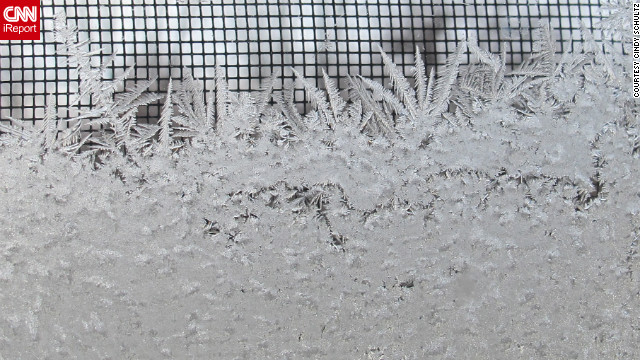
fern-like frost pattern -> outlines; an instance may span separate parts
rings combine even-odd
[[[506,54],[489,54],[472,37],[461,43],[438,72],[428,69],[418,48],[412,73],[404,75],[385,52],[380,52],[390,78],[390,88],[354,73],[342,92],[325,72],[322,90],[294,71],[312,106],[311,112],[300,114],[293,103],[293,88],[274,92],[275,74],[255,93],[230,92],[222,67],[216,67],[214,91],[209,92],[187,71],[183,79],[171,79],[164,95],[148,92],[152,78],[120,92],[131,70],[109,81],[105,76],[117,53],[94,67],[91,60],[99,55],[78,39],[78,30],[60,13],[56,21],[56,39],[78,73],[81,85],[75,103],[88,96],[96,106],[72,119],[59,119],[54,96],[48,97],[44,119],[31,128],[16,119],[0,124],[0,323],[0,358],[197,358],[450,359],[469,358],[630,359],[639,357],[640,315],[638,240],[640,233],[640,146],[638,106],[631,94],[630,58],[607,41],[599,42],[584,28],[582,49],[558,55],[550,27],[539,28],[531,57],[513,70],[505,65]],[[612,15],[602,23],[606,35],[628,47],[630,1],[611,2]],[[138,108],[157,101],[164,101],[157,124],[137,123]],[[460,64],[466,50],[474,56],[472,65]]]

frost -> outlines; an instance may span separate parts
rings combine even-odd
[[[540,28],[532,56],[513,71],[505,66],[506,53],[492,54],[480,48],[474,38],[461,43],[440,71],[428,71],[418,49],[412,74],[405,74],[382,52],[391,83],[390,89],[354,73],[343,91],[324,73],[324,91],[296,74],[314,109],[301,115],[293,104],[292,88],[274,92],[274,74],[257,93],[230,92],[222,67],[216,67],[215,91],[205,92],[202,83],[189,74],[170,81],[165,95],[147,93],[152,78],[117,94],[129,72],[109,81],[103,72],[115,55],[93,68],[84,42],[77,42],[77,29],[58,16],[56,35],[81,76],[80,96],[92,97],[97,106],[73,119],[60,119],[51,97],[44,118],[35,128],[23,128],[19,120],[1,127],[0,168],[0,357],[23,358],[25,349],[38,358],[78,357],[143,358],[463,358],[471,354],[478,358],[637,358],[640,338],[638,237],[640,233],[640,141],[637,104],[631,94],[630,58],[585,32],[581,51],[556,54],[551,28]],[[135,120],[139,106],[164,99],[158,124],[140,124]],[[605,31],[625,29],[627,2],[618,2]],[[467,49],[477,61],[467,67],[459,62]],[[82,131],[96,125],[105,127],[88,135]]]

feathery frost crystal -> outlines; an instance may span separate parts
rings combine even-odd
[[[505,66],[505,54],[492,54],[480,48],[474,38],[463,42],[438,72],[428,71],[418,48],[413,73],[404,75],[382,51],[391,89],[353,73],[342,92],[325,73],[323,91],[296,73],[314,109],[300,115],[292,102],[292,89],[273,91],[274,74],[257,93],[230,92],[221,67],[216,68],[215,91],[205,93],[202,83],[187,73],[183,79],[172,79],[164,95],[147,92],[153,78],[117,94],[130,70],[110,81],[104,75],[115,54],[95,68],[89,60],[102,54],[87,52],[87,42],[77,42],[77,29],[60,14],[56,22],[56,37],[80,76],[80,90],[75,102],[90,96],[96,106],[73,119],[59,119],[53,96],[49,98],[44,119],[31,129],[12,118],[12,125],[0,125],[0,359],[60,358],[371,359],[543,359],[631,359],[640,357],[640,273],[638,251],[640,231],[640,144],[638,104],[632,97],[631,59],[606,41],[597,43],[586,29],[581,50],[557,55],[551,29],[544,26],[538,31],[532,56],[515,70]],[[629,46],[631,1],[612,2],[612,16],[603,22],[608,38]],[[136,122],[138,108],[159,100],[165,102],[156,125]],[[467,67],[460,62],[466,50],[477,60]]]

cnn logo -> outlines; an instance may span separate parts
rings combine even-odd
[[[39,10],[37,6],[28,7],[24,7],[8,6],[3,10],[3,15],[6,21],[11,22],[16,22],[20,21],[25,22],[29,21],[33,22],[37,22],[37,14]]]
[[[13,1],[7,1],[3,4],[0,4],[0,40],[40,40],[40,7],[39,0],[17,0]]]

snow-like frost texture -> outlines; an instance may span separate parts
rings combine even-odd
[[[221,76],[216,79],[218,98],[204,94],[191,77],[172,88],[176,107],[164,106],[162,126],[139,128],[131,114],[108,112],[113,129],[94,141],[78,136],[63,143],[51,137],[52,126],[22,130],[4,126],[0,161],[0,359],[54,358],[379,359],[515,359],[630,359],[640,357],[640,309],[638,241],[640,234],[640,171],[637,103],[632,98],[627,55],[589,50],[560,58],[537,54],[552,64],[524,66],[519,75],[503,74],[499,56],[485,54],[471,44],[482,63],[474,69],[492,76],[495,94],[476,92],[471,76],[462,69],[451,89],[447,85],[459,68],[453,56],[444,77],[425,79],[427,71],[416,71],[417,92],[405,89],[407,80],[395,69],[396,88],[377,100],[356,77],[349,101],[340,102],[336,88],[327,95],[305,83],[319,108],[303,117],[290,111],[286,94],[275,96],[271,107],[269,83],[261,95],[229,93]],[[440,113],[441,99],[447,93],[456,110]],[[441,84],[434,97],[430,96],[432,83]]]

